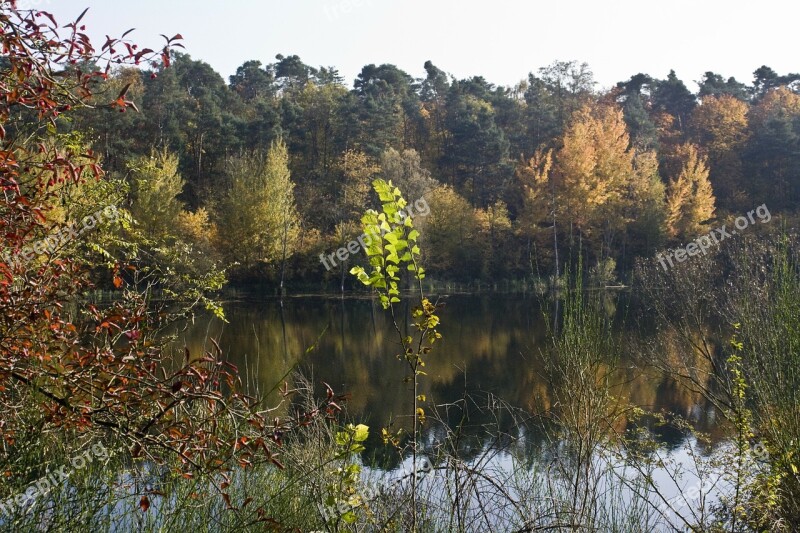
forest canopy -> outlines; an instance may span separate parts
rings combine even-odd
[[[328,272],[317,259],[345,245],[361,233],[357,217],[370,198],[370,183],[377,178],[391,179],[411,199],[426,198],[435,213],[420,223],[431,276],[439,280],[518,279],[533,274],[533,266],[552,274],[560,250],[563,256],[580,248],[588,266],[604,265],[625,278],[637,257],[647,257],[666,247],[688,242],[726,219],[766,203],[775,214],[791,215],[800,201],[800,75],[758,67],[750,84],[710,71],[701,76],[695,93],[671,71],[662,79],[638,72],[609,90],[598,91],[589,65],[575,61],[557,61],[534,72],[513,87],[497,86],[480,76],[458,80],[429,61],[424,64],[424,77],[416,78],[391,64],[365,65],[350,89],[335,68],[307,66],[297,55],[278,55],[273,62],[247,61],[226,81],[206,63],[173,51],[171,68],[119,68],[108,82],[113,87],[129,87],[127,93],[140,112],[85,113],[59,127],[78,133],[101,155],[107,170],[128,180],[142,180],[143,161],[157,159],[146,174],[179,180],[159,189],[162,202],[174,205],[170,221],[142,206],[138,211],[143,225],[155,225],[202,250],[203,261],[224,266],[234,281],[301,282],[338,281],[359,259],[354,257]]]

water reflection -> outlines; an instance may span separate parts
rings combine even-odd
[[[378,302],[367,298],[298,297],[285,299],[261,298],[226,303],[227,324],[208,316],[200,319],[180,335],[179,346],[186,345],[194,354],[209,346],[208,337],[216,338],[228,358],[250,377],[248,387],[270,392],[294,367],[313,377],[314,383],[328,382],[337,393],[352,393],[347,407],[352,418],[378,429],[393,420],[395,427],[410,426],[411,398],[409,384],[403,382],[406,365],[396,357],[400,350],[396,332]],[[477,408],[497,397],[532,417],[545,412],[551,407],[551,392],[543,376],[542,352],[547,334],[538,299],[521,295],[452,295],[445,300],[445,307],[440,311],[442,340],[428,357],[420,392],[435,404],[453,403],[469,395],[475,398],[469,424],[479,441],[485,423],[513,426],[517,420],[501,412]],[[615,395],[637,406],[692,417],[701,431],[716,433],[712,408],[698,395],[691,394],[666,377],[637,370],[631,362],[622,361]],[[678,447],[685,439],[683,432],[659,427],[656,432],[669,447]],[[612,300],[606,302],[607,312],[624,316],[625,305]],[[452,424],[463,418],[464,412],[453,408],[445,422]],[[397,316],[407,316],[413,303],[405,299]],[[623,327],[619,334],[629,336],[641,333]],[[377,430],[370,433],[372,444],[377,444]],[[427,430],[430,438],[437,431],[432,423]],[[620,430],[628,423],[622,420]]]

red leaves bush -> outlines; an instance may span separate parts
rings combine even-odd
[[[165,317],[155,316],[146,295],[136,292],[119,272],[130,272],[132,265],[118,265],[112,276],[120,297],[106,307],[82,305],[82,296],[91,286],[80,258],[62,260],[39,258],[33,261],[0,261],[0,471],[9,471],[15,451],[32,443],[19,441],[22,436],[53,431],[89,433],[125,444],[133,457],[145,457],[158,463],[173,462],[188,476],[261,463],[281,466],[276,453],[283,436],[319,416],[333,416],[339,410],[332,393],[313,410],[276,419],[262,401],[244,394],[236,368],[225,361],[218,346],[204,354],[188,354],[176,363],[162,347],[157,326]],[[168,39],[161,50],[141,48],[127,39],[128,31],[119,39],[109,38],[97,53],[80,23],[86,11],[73,22],[59,27],[52,14],[35,10],[17,11],[15,1],[0,1],[0,206],[0,241],[7,257],[17,258],[20,250],[46,232],[46,216],[58,196],[53,187],[68,180],[78,184],[87,179],[102,179],[104,172],[93,153],[73,153],[46,141],[55,134],[60,117],[87,107],[113,67],[159,61],[168,67],[170,47],[179,46],[180,34]],[[133,106],[124,89],[105,105],[123,110]],[[140,507],[146,511],[150,501],[144,498]]]

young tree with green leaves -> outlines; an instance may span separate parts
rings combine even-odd
[[[406,362],[413,385],[413,432],[411,445],[412,463],[412,531],[417,531],[417,454],[420,425],[426,421],[426,412],[419,404],[426,401],[425,395],[419,395],[419,376],[426,374],[422,369],[425,365],[424,356],[431,352],[431,346],[442,337],[437,330],[439,319],[436,315],[437,305],[430,302],[424,293],[422,282],[425,276],[425,270],[419,263],[421,250],[416,243],[419,236],[411,218],[402,213],[407,204],[398,188],[391,183],[378,179],[373,182],[373,188],[377,192],[382,205],[381,211],[369,210],[361,217],[365,234],[377,236],[371,239],[366,250],[370,265],[369,271],[359,266],[349,271],[362,283],[373,288],[379,297],[382,307],[390,312],[402,352],[397,356]],[[402,268],[411,272],[418,283],[419,304],[412,312],[414,335],[405,335],[401,329],[395,313],[395,304],[400,303],[400,272]],[[384,427],[382,434],[385,443],[392,442],[399,447],[399,436],[393,436]]]

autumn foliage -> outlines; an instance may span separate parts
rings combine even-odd
[[[105,263],[92,264],[79,254],[67,257],[34,246],[35,257],[21,251],[54,231],[53,214],[65,184],[80,188],[105,179],[101,163],[91,150],[80,151],[60,137],[62,119],[76,112],[100,112],[101,108],[125,112],[134,106],[127,96],[129,85],[109,96],[104,85],[117,67],[156,63],[168,68],[172,48],[180,45],[181,35],[165,39],[165,45],[157,50],[136,46],[125,33],[119,38],[110,38],[96,51],[81,22],[85,12],[74,21],[61,27],[49,12],[17,9],[15,1],[0,2],[0,188],[0,238],[6,259],[0,261],[0,472],[13,477],[19,453],[55,433],[65,438],[98,439],[126,447],[132,457],[174,466],[188,477],[266,462],[281,466],[278,455],[283,435],[317,417],[334,415],[339,409],[332,392],[315,408],[279,417],[259,399],[243,394],[237,369],[226,361],[218,346],[203,354],[186,353],[176,361],[160,343],[158,330],[173,319],[165,309],[154,308],[150,293],[139,290],[137,264],[105,256]],[[116,297],[108,304],[87,304],[84,296],[93,286],[88,268],[104,264]]]

